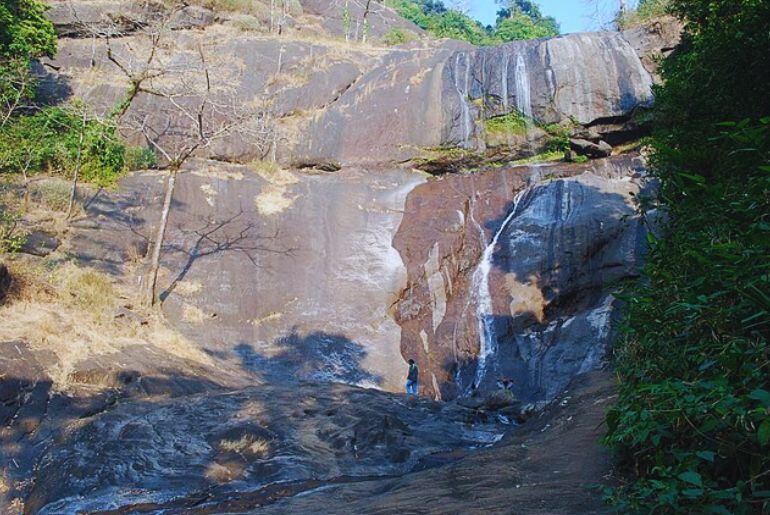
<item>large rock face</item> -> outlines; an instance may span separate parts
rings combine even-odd
[[[573,120],[585,125],[601,119],[628,115],[637,107],[648,105],[652,99],[652,77],[631,45],[621,33],[573,34],[548,40],[512,42],[498,47],[479,49],[448,43],[432,51],[413,51],[409,59],[394,59],[368,73],[337,102],[310,124],[310,137],[296,148],[297,153],[317,158],[335,158],[345,161],[403,159],[414,156],[420,147],[458,146],[475,149],[483,143],[484,119],[517,111],[541,124]],[[378,152],[374,156],[368,149],[377,144]]]
[[[643,161],[633,158],[623,157],[597,161],[588,168],[579,166],[524,167],[492,171],[473,177],[448,176],[415,188],[407,200],[405,219],[394,242],[409,270],[409,281],[395,312],[402,330],[403,355],[417,358],[426,373],[424,392],[447,399],[480,387],[488,390],[498,378],[514,378],[518,396],[534,400],[551,398],[566,385],[567,378],[600,366],[610,339],[610,320],[613,302],[606,289],[615,280],[635,276],[644,247],[634,199],[642,187]]]
[[[422,149],[445,146],[483,149],[486,119],[516,111],[539,124],[566,122],[588,125],[629,116],[636,109],[652,102],[653,56],[673,46],[676,34],[665,25],[658,30],[635,29],[628,33],[575,34],[546,40],[518,41],[492,48],[474,48],[465,43],[423,41],[396,48],[372,46],[324,38],[311,43],[302,32],[290,31],[280,37],[265,37],[257,30],[245,30],[232,23],[232,15],[206,17],[198,10],[175,12],[154,55],[146,32],[114,28],[114,23],[140,17],[134,28],[164,15],[162,9],[119,4],[115,16],[102,16],[92,3],[58,3],[52,13],[62,33],[75,36],[61,39],[58,57],[41,68],[44,97],[52,102],[81,97],[102,113],[112,110],[126,96],[129,85],[124,70],[136,75],[145,70],[156,78],[143,84],[144,89],[165,94],[140,92],[122,122],[138,144],[149,136],[166,148],[179,147],[179,140],[196,133],[195,118],[188,115],[198,101],[212,95],[204,129],[214,135],[228,121],[244,120],[236,129],[200,148],[196,155],[220,160],[244,162],[273,155],[286,164],[327,162],[358,163],[400,162],[415,157]],[[333,26],[343,23],[328,13],[339,11],[338,2],[307,2],[306,11]],[[400,26],[393,12],[377,4],[369,22],[385,30]],[[112,55],[124,71],[108,58],[105,34],[112,34]],[[163,95],[185,99],[181,106]],[[360,2],[350,2],[351,9],[360,12]],[[150,66],[141,65],[153,54]]]
[[[423,393],[448,399],[478,387],[489,389],[499,377],[515,377],[519,396],[535,400],[552,398],[577,374],[600,366],[611,336],[609,331],[613,300],[607,296],[609,283],[636,275],[643,244],[634,199],[643,186],[644,163],[636,157],[618,157],[582,165],[503,167],[468,176],[453,175],[426,182],[424,174],[400,168],[346,168],[339,172],[310,174],[278,170],[255,171],[247,167],[198,161],[179,174],[162,261],[160,293],[166,315],[208,353],[270,379],[332,380],[396,391],[401,389],[406,358],[416,357],[423,370]],[[164,180],[163,174],[136,174],[122,183],[122,196],[102,195],[91,203],[90,212],[103,218],[96,231],[88,219],[74,223],[77,230],[71,251],[93,264],[116,270],[120,260],[143,246],[142,236],[152,234]]]
[[[162,70],[134,100],[120,122],[130,140],[173,149],[196,127],[184,111],[207,95],[214,125],[229,117],[244,117],[239,129],[201,146],[178,172],[158,283],[164,319],[188,338],[154,339],[146,320],[125,305],[113,316],[124,328],[115,339],[88,331],[69,339],[49,329],[69,324],[52,306],[41,306],[0,327],[0,446],[10,461],[0,465],[0,503],[23,498],[28,513],[69,513],[98,510],[236,512],[304,491],[314,500],[381,495],[350,484],[323,495],[310,489],[421,470],[451,492],[460,478],[480,469],[510,471],[509,461],[527,456],[519,442],[448,470],[444,465],[498,440],[510,418],[486,410],[483,398],[500,379],[513,379],[516,397],[533,405],[556,398],[575,378],[602,367],[612,338],[613,283],[636,275],[644,250],[644,228],[637,215],[636,198],[646,190],[644,160],[632,154],[576,164],[514,166],[504,154],[494,165],[484,164],[485,120],[514,112],[529,118],[524,143],[546,123],[577,124],[573,136],[599,148],[606,133],[620,131],[635,109],[650,104],[654,67],[650,54],[669,50],[673,32],[663,28],[620,34],[582,34],[480,49],[459,42],[422,40],[391,49],[376,44],[392,27],[421,32],[378,3],[370,14],[370,43],[360,44],[364,1],[293,1],[279,35],[267,1],[249,2],[248,12],[221,12],[192,1],[170,19],[154,58]],[[112,58],[140,69],[151,51],[143,27],[169,14],[163,4],[98,0],[56,2],[50,14],[63,37],[57,59],[39,64],[44,97],[52,103],[79,97],[103,115],[125,97],[129,81],[109,56],[104,33],[109,33]],[[137,289],[146,280],[147,252],[157,227],[168,171],[131,173],[115,191],[96,191],[55,254],[110,272],[123,287]],[[592,397],[608,398],[609,380],[604,376],[580,398],[592,415],[579,426],[582,441],[593,441],[601,411]],[[409,357],[420,364],[422,399],[411,405],[391,393],[402,390]],[[383,478],[370,484],[394,491],[382,500],[403,511],[417,491]],[[529,471],[533,484],[551,484],[568,451]],[[586,500],[573,466],[569,498],[595,509],[597,499]],[[433,151],[450,157],[426,164],[415,159],[433,147],[463,147]],[[544,418],[530,441],[551,445]],[[548,419],[566,430],[574,415],[566,412]],[[536,503],[538,493],[522,488],[523,494],[503,497]],[[42,319],[48,329],[35,336],[27,326]],[[461,489],[484,488],[490,483],[462,480]],[[461,504],[469,510],[494,507],[492,497],[482,504]],[[599,453],[596,475],[605,471],[605,454]],[[161,95],[183,85],[184,96]]]
[[[400,355],[399,329],[388,312],[406,282],[405,268],[391,243],[401,222],[406,195],[426,178],[409,170],[350,168],[337,173],[308,174],[277,170],[256,171],[244,166],[228,166],[211,162],[195,162],[178,177],[163,258],[160,290],[165,312],[190,337],[200,343],[206,351],[240,363],[256,373],[313,380],[334,380],[394,390],[399,389],[404,362]],[[89,209],[92,215],[105,217],[98,231],[93,230],[88,219],[76,223],[75,252],[95,264],[112,269],[142,243],[142,235],[149,235],[157,218],[165,175],[149,173],[134,175],[122,183],[123,196],[98,196]]]

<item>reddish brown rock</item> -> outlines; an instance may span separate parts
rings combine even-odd
[[[423,370],[422,392],[438,398],[452,398],[475,387],[490,388],[498,377],[515,377],[517,396],[532,399],[550,398],[575,375],[601,365],[611,329],[605,288],[617,278],[636,275],[643,246],[639,243],[633,196],[643,185],[632,178],[644,167],[632,158],[622,157],[580,165],[504,168],[470,176],[447,176],[417,187],[406,200],[408,214],[393,241],[407,267],[409,278],[394,314],[402,329],[402,355],[416,359]],[[493,248],[489,285],[492,306],[486,320],[497,334],[499,351],[487,359],[485,374],[479,376],[481,345],[475,278],[483,251],[501,228],[498,244]],[[516,216],[509,217],[517,194],[523,191]]]

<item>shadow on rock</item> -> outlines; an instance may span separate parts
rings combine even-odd
[[[362,364],[367,355],[364,346],[340,334],[333,334],[317,331],[302,335],[295,329],[291,334],[277,340],[273,345],[279,351],[268,357],[259,354],[252,345],[245,343],[238,344],[235,349],[245,371],[263,373],[266,379],[279,381],[294,380],[321,382],[336,382],[365,387],[376,387],[382,384],[382,377],[364,370]]]

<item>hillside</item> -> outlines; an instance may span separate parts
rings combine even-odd
[[[0,504],[11,513],[345,513],[445,512],[602,513],[609,511],[595,485],[622,486],[627,477],[600,442],[605,414],[618,394],[610,362],[624,312],[619,288],[636,282],[670,213],[655,203],[661,187],[647,138],[658,138],[654,106],[683,26],[673,18],[637,19],[623,30],[526,39],[485,46],[435,37],[435,25],[408,22],[397,4],[350,0],[132,2],[121,0],[52,0],[31,43],[17,30],[2,63],[13,63],[22,46],[28,54],[35,90],[19,93],[31,105],[12,110],[0,129],[0,209],[4,217],[0,234],[0,399],[4,461],[0,466]],[[403,398],[408,359],[420,364],[419,400]]]

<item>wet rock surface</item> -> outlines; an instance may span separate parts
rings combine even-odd
[[[164,504],[205,494],[217,500],[280,482],[310,480],[326,481],[340,476],[359,477],[402,475],[428,455],[456,448],[487,445],[501,436],[495,424],[469,424],[467,409],[427,401],[407,402],[402,397],[337,385],[300,384],[290,387],[268,385],[226,394],[210,394],[186,398],[184,402],[156,401],[127,403],[90,420],[83,428],[68,433],[41,459],[38,480],[26,506],[37,513],[56,513],[101,510],[153,503],[160,510]]]
[[[636,114],[651,102],[655,52],[667,52],[677,37],[667,24],[622,33],[581,34],[481,49],[450,41],[418,41],[395,48],[348,43],[361,36],[340,17],[342,1],[303,0],[291,9],[281,37],[271,34],[265,13],[223,13],[188,4],[171,21],[169,40],[159,50],[162,60],[177,63],[172,80],[201,80],[200,68],[185,66],[204,47],[214,90],[227,93],[220,99],[254,107],[271,121],[268,145],[243,131],[207,146],[179,172],[162,253],[159,287],[164,319],[195,344],[140,340],[131,331],[116,341],[66,341],[53,330],[0,339],[0,507],[24,505],[28,513],[118,512],[210,513],[251,512],[427,513],[602,513],[603,507],[587,486],[608,479],[610,459],[597,445],[603,413],[613,394],[612,380],[601,370],[613,336],[613,283],[636,275],[644,252],[644,229],[636,214],[636,198],[647,191],[644,162],[634,155],[598,159],[582,164],[513,166],[511,159],[541,151],[550,136],[543,124],[561,122],[583,154],[601,157],[643,130]],[[127,87],[95,32],[118,31],[112,42],[116,57],[136,61],[148,50],[140,35],[143,24],[167,13],[160,4],[99,0],[54,3],[50,15],[62,37],[58,56],[37,66],[49,103],[82,97],[98,114],[110,111]],[[58,252],[138,290],[145,279],[146,261],[168,175],[160,170],[128,175],[115,190],[89,193],[84,215],[72,221]],[[156,128],[187,124],[156,96],[139,94],[127,115]],[[487,150],[486,119],[511,114],[526,117],[527,130]],[[394,28],[421,32],[377,3],[370,19],[372,39]],[[422,399],[409,404],[400,394],[409,357],[420,363]],[[142,328],[148,320],[124,302],[113,315],[116,326]],[[72,324],[57,313],[45,313],[49,326]],[[351,0],[353,20],[361,20],[365,3]],[[54,244],[45,240],[36,245],[42,255]]]
[[[216,513],[221,512],[283,514],[316,512],[321,506],[324,513],[398,514],[403,513],[442,514],[446,513],[597,514],[612,513],[603,503],[597,486],[615,482],[612,458],[600,442],[605,410],[610,407],[615,397],[612,374],[599,372],[580,377],[554,405],[507,436],[492,448],[435,456],[432,466],[401,477],[352,481],[342,478],[336,483],[307,484],[277,492],[269,492],[189,509],[185,513]]]
[[[394,314],[401,327],[402,355],[416,358],[424,370],[423,393],[447,399],[480,388],[490,389],[501,376],[516,379],[516,395],[528,400],[550,399],[575,375],[600,366],[611,337],[610,328],[614,302],[606,293],[615,280],[636,276],[645,249],[644,232],[636,213],[636,195],[645,188],[643,160],[625,156],[585,164],[503,168],[470,177],[447,176],[415,188],[407,199],[406,216],[394,241],[408,269],[408,280]],[[479,283],[479,261],[496,234],[498,239],[490,253],[486,288]],[[492,335],[486,363],[482,363],[483,348],[482,327]],[[481,293],[488,304],[480,316]]]

